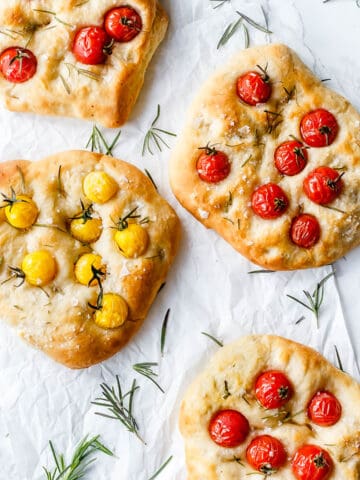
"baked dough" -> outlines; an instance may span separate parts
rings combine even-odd
[[[152,56],[165,35],[168,23],[167,15],[156,0],[128,0],[125,4],[133,8],[140,14],[143,24],[142,32],[131,41],[126,43],[115,42],[112,55],[108,57],[105,64],[93,66],[77,63],[71,51],[72,44],[76,31],[81,27],[91,25],[102,26],[105,13],[112,8],[124,5],[123,1],[107,0],[89,0],[85,2],[78,0],[14,0],[0,3],[0,52],[11,46],[25,46],[32,35],[27,47],[36,55],[38,62],[37,74],[27,82],[18,84],[9,83],[0,74],[0,94],[6,107],[13,111],[28,111],[48,115],[72,116],[98,122],[107,127],[118,127],[126,122],[143,85],[145,73]],[[56,13],[56,18],[54,15],[33,11],[41,9]],[[83,70],[86,74],[78,74],[74,66]],[[31,33],[31,27],[37,26],[35,32]],[[90,72],[95,78],[90,78],[86,72]]]
[[[25,340],[34,345],[56,360],[71,368],[84,368],[106,359],[118,352],[141,326],[174,258],[177,248],[180,228],[178,219],[174,211],[158,193],[149,179],[134,166],[108,156],[82,151],[71,151],[54,155],[39,162],[17,161],[2,163],[0,171],[0,191],[8,194],[11,185],[17,194],[25,191],[36,203],[40,212],[36,223],[44,226],[33,226],[27,230],[18,230],[3,220],[0,224],[0,282],[9,278],[8,265],[18,267],[27,253],[45,249],[53,255],[59,269],[53,282],[41,289],[31,286],[26,282],[18,288],[14,288],[18,281],[8,281],[1,286],[0,293],[1,317],[12,325]],[[104,291],[119,294],[125,299],[130,311],[127,320],[121,327],[107,329],[98,327],[94,322],[94,311],[88,306],[88,302],[95,304],[99,289],[82,285],[75,280],[74,265],[80,256],[91,251],[100,254],[108,272],[102,282]],[[106,172],[117,182],[119,189],[113,198],[103,204],[94,204],[95,213],[102,219],[103,229],[99,240],[89,245],[83,244],[69,234],[68,219],[79,214],[80,199],[87,203],[82,186],[85,175],[93,170]],[[148,222],[142,225],[149,235],[149,243],[145,253],[137,258],[126,259],[120,252],[114,240],[113,221],[136,207],[141,219],[148,217]],[[59,194],[58,173],[61,164],[61,191]]]
[[[203,372],[190,387],[182,403],[180,417],[180,428],[185,440],[188,475],[187,480],[236,480],[247,479],[249,474],[255,472],[244,463],[246,447],[254,436],[261,434],[271,435],[282,441],[289,456],[299,447],[307,443],[318,445],[330,452],[335,468],[330,480],[358,480],[360,473],[360,415],[358,406],[360,401],[360,386],[351,377],[335,368],[317,352],[309,348],[281,337],[264,335],[245,336],[233,344],[220,349]],[[293,421],[281,424],[275,420],[265,420],[273,411],[264,410],[256,401],[253,394],[255,380],[262,372],[273,369],[283,371],[291,381],[294,387],[294,394],[286,407],[291,413],[303,412],[293,417]],[[212,415],[220,409],[238,409],[248,420],[251,426],[250,434],[245,443],[235,448],[222,448],[212,441],[208,432],[208,425]],[[307,406],[314,394],[320,390],[329,390],[337,397],[342,406],[342,415],[338,423],[331,427],[320,427],[309,422],[306,413]],[[290,462],[283,466],[273,477],[282,480],[295,478],[291,472]],[[230,396],[225,395],[224,385],[226,379]],[[235,461],[235,457],[240,459],[244,466]]]
[[[285,46],[276,44],[243,50],[205,84],[190,110],[185,129],[179,139],[171,160],[170,174],[173,191],[183,206],[207,227],[215,230],[237,250],[252,261],[268,269],[286,270],[316,267],[334,262],[360,243],[360,116],[347,100],[328,88],[307,69],[293,51]],[[299,123],[305,114],[317,108],[325,108],[334,114],[339,124],[339,132],[336,139],[329,147],[308,149],[309,160],[304,170],[296,176],[282,176],[274,166],[274,151],[280,143],[291,140],[290,135],[300,138]],[[315,168],[324,165],[341,169],[345,172],[343,193],[331,204],[332,209],[314,203],[307,198],[302,187],[304,177]],[[236,79],[246,72],[256,69],[256,64],[266,68],[272,84],[272,94],[269,102],[252,107],[242,103],[236,94]],[[289,208],[282,216],[274,220],[265,220],[254,214],[251,205],[251,197],[256,187],[269,182],[278,183],[286,193],[290,202]],[[231,172],[226,179],[216,184],[210,184],[200,180],[195,166],[200,154],[198,148],[205,146],[209,143],[227,154],[231,163]],[[318,219],[321,230],[320,242],[308,249],[298,247],[290,240],[289,233],[292,219],[297,216],[301,208]],[[269,122],[279,123],[269,134]],[[266,110],[281,114],[270,116],[268,122]]]

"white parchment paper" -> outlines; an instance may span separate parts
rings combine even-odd
[[[269,20],[269,28],[275,33],[270,36],[250,28],[251,44],[259,44],[271,41],[280,41],[291,45],[321,78],[331,78],[329,85],[344,94],[359,108],[360,69],[358,24],[360,13],[353,0],[323,4],[321,0],[234,0],[215,10],[216,3],[205,0],[168,0],[163,2],[172,18],[168,35],[150,67],[142,94],[129,123],[123,129],[116,156],[150,171],[162,194],[175,208],[181,219],[184,231],[180,253],[169,275],[166,286],[159,295],[142,330],[124,350],[108,361],[83,371],[70,371],[20,341],[9,327],[0,323],[0,480],[35,480],[46,479],[41,466],[53,466],[47,442],[51,439],[59,450],[69,455],[78,441],[86,434],[100,434],[103,442],[117,454],[112,458],[100,455],[86,478],[101,480],[147,480],[171,454],[173,459],[158,479],[186,479],[182,442],[177,426],[179,404],[187,386],[219,347],[200,333],[205,331],[228,343],[246,333],[276,333],[310,345],[322,352],[331,361],[336,363],[334,344],[338,347],[345,370],[359,379],[353,346],[360,348],[359,334],[353,323],[348,325],[349,315],[353,318],[360,284],[356,268],[360,263],[360,253],[353,253],[336,267],[337,277],[327,282],[318,331],[311,313],[289,299],[287,293],[301,298],[303,289],[313,290],[317,282],[331,271],[331,267],[300,272],[248,275],[248,271],[256,269],[213,232],[208,231],[179,206],[170,191],[167,166],[170,152],[141,155],[143,138],[156,113],[157,103],[163,108],[158,126],[178,133],[182,127],[185,112],[196,91],[212,71],[243,45],[241,29],[223,49],[216,50],[217,41],[228,24],[237,19],[236,8],[263,24],[262,5]],[[14,114],[1,110],[0,161],[23,158],[36,160],[58,151],[84,147],[91,132],[91,124],[74,120]],[[90,402],[100,394],[100,382],[114,383],[116,373],[120,376],[124,388],[129,388],[133,378],[137,378],[140,388],[135,397],[134,414],[147,445],[141,444],[134,435],[127,433],[119,422],[94,415],[96,408]],[[159,382],[166,391],[164,395],[145,378],[136,376],[132,364],[146,361],[159,362]],[[167,307],[171,308],[164,358],[160,357],[160,330]],[[109,140],[115,135],[114,131],[104,131]],[[306,318],[299,324],[295,323],[303,314]],[[340,299],[337,283],[343,293]],[[349,293],[354,302],[349,305]]]

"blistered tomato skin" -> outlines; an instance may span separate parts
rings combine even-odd
[[[308,157],[307,150],[301,142],[295,140],[286,142],[285,142],[278,146],[275,152],[274,159],[276,167],[281,174],[289,176],[293,176],[301,172],[305,167],[307,163]]]
[[[317,109],[306,114],[301,121],[300,128],[301,136],[305,143],[311,147],[319,148],[331,145],[337,136],[339,128],[337,121],[333,114],[324,109]]]
[[[274,219],[279,217],[287,210],[289,203],[288,199],[284,191],[276,184],[272,183],[268,183],[257,188],[253,193],[251,202],[254,213],[264,219]]]
[[[20,47],[10,47],[2,52],[0,56],[0,69],[2,74],[7,81],[14,83],[23,83],[31,79],[35,74],[37,70],[37,60],[34,54],[30,50]]]
[[[270,475],[278,470],[286,463],[287,455],[283,445],[279,440],[269,435],[260,435],[252,440],[246,451],[246,458],[249,464],[256,470],[266,475]]]
[[[309,405],[308,410],[308,415],[311,421],[316,424],[323,427],[329,427],[334,425],[341,419],[342,408],[340,403],[334,395],[328,392],[322,391],[324,392],[317,392],[312,399]]]
[[[204,150],[199,157],[197,161],[196,168],[200,179],[208,183],[218,183],[227,178],[231,170],[231,166],[227,155],[223,152],[210,147],[205,147],[200,150]]]
[[[255,385],[255,395],[260,404],[267,409],[276,409],[282,407],[289,401],[293,394],[293,388],[291,383],[283,372],[275,370],[271,370],[261,374],[257,379]]]
[[[333,462],[328,452],[316,445],[304,445],[297,450],[292,460],[292,469],[296,479],[299,480],[327,480],[330,476],[333,470]]]
[[[139,14],[132,7],[123,6],[110,10],[105,17],[105,29],[108,34],[117,41],[123,43],[133,40],[142,30],[142,20]]]
[[[81,28],[77,33],[74,40],[72,51],[77,61],[83,64],[90,65],[97,65],[105,63],[107,56],[111,54],[112,44],[111,38],[108,35],[103,28],[95,26]]]
[[[343,182],[342,177],[345,173],[339,173],[338,171],[326,166],[322,166],[315,169],[308,174],[303,183],[303,189],[308,198],[315,203],[322,205],[328,204],[335,200],[341,193],[343,189]]]
[[[307,214],[301,214],[293,220],[291,227],[290,235],[292,242],[298,246],[304,248],[311,248],[319,241],[321,232],[320,226],[318,221],[313,215]]]
[[[245,103],[251,106],[255,106],[261,103],[266,103],[269,99],[271,95],[272,89],[268,76],[259,73],[255,71],[250,71],[239,77],[237,80],[236,88],[238,97]]]
[[[250,428],[249,423],[245,416],[235,410],[220,410],[212,418],[209,425],[209,433],[212,440],[218,445],[225,448],[232,448],[237,446],[244,442],[248,435]]]

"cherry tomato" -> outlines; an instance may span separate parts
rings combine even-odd
[[[196,167],[200,178],[204,181],[210,183],[217,183],[225,179],[229,175],[231,167],[229,160],[227,156],[224,152],[219,151],[212,147],[201,147],[200,150],[204,150],[198,158]]]
[[[245,441],[250,429],[249,423],[245,416],[235,410],[220,410],[212,418],[209,425],[209,433],[212,440],[220,446],[227,448],[236,447]]]
[[[332,144],[336,137],[339,129],[337,121],[333,114],[324,109],[317,109],[308,113],[302,118],[300,128],[301,135],[306,144],[312,147],[324,147]]]
[[[329,167],[323,166],[315,169],[308,174],[303,183],[303,188],[305,193],[309,199],[318,204],[323,205],[330,203],[336,199],[340,194],[343,188],[343,184],[342,177],[344,173],[339,174],[339,172]]]
[[[299,173],[305,168],[308,158],[307,150],[301,142],[295,140],[293,141],[288,141],[283,143],[276,149],[274,157],[275,157],[275,163],[276,167],[281,174],[291,176],[295,175]]]
[[[324,480],[328,479],[333,469],[333,462],[327,451],[315,445],[304,445],[296,451],[292,461],[292,470],[297,480]]]
[[[331,426],[337,423],[341,417],[342,409],[341,405],[337,398],[332,394],[328,392],[324,391],[322,392],[317,392],[312,399],[309,405],[308,410],[308,415],[311,421],[320,426],[326,427]]]
[[[297,245],[304,248],[310,248],[315,245],[318,241],[320,237],[320,226],[318,221],[313,215],[307,214],[301,214],[295,218],[292,223],[290,233],[291,240]]]
[[[267,475],[274,473],[285,464],[287,457],[283,444],[277,439],[268,435],[260,435],[252,440],[246,451],[246,457],[249,464],[256,470]]]
[[[282,215],[286,210],[289,204],[288,199],[284,191],[276,184],[272,183],[268,183],[257,188],[254,192],[252,196],[252,207],[254,212],[258,215],[264,219],[274,219]]]
[[[81,28],[77,33],[74,40],[72,51],[77,61],[87,65],[95,65],[102,64],[106,61],[107,55],[110,55],[112,50],[112,41],[103,28],[95,26]]]
[[[266,103],[271,96],[272,88],[269,79],[268,75],[264,72],[264,74],[261,74],[255,71],[251,71],[244,74],[237,79],[237,94],[241,100],[249,105],[254,106],[260,103]]]
[[[131,7],[124,6],[122,7],[114,8],[107,13],[105,19],[105,29],[110,36],[119,42],[129,42],[141,32],[142,28],[142,20],[139,14]]]
[[[35,75],[37,68],[37,60],[33,53],[29,50],[21,47],[10,47],[2,52],[0,56],[0,70],[5,79],[13,83],[22,83],[27,81]]]
[[[271,370],[261,374],[257,379],[255,385],[255,395],[260,404],[267,409],[276,409],[281,407],[286,404],[293,394],[293,387],[289,380],[281,371]]]

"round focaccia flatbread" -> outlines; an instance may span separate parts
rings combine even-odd
[[[173,191],[183,206],[207,227],[215,230],[248,259],[268,269],[285,270],[316,267],[334,262],[360,243],[360,116],[348,101],[328,88],[306,68],[294,52],[285,46],[275,44],[245,50],[238,54],[206,83],[191,108],[185,129],[172,156],[170,174]]]
[[[360,385],[349,376],[334,367],[316,351],[281,337],[264,335],[245,336],[220,350],[190,387],[182,403],[180,417],[180,429],[185,440],[188,480],[237,480],[249,478],[250,473],[254,478],[274,474],[275,479],[322,480],[357,480],[360,474],[360,415],[358,407],[360,400]],[[315,458],[303,457],[303,465],[308,465],[303,477],[299,472],[299,450],[310,444],[314,450],[321,448],[322,453]],[[287,377],[287,386],[281,386],[267,376],[272,373]],[[269,441],[265,436],[278,446],[269,450]],[[249,462],[255,459],[258,463],[256,469]],[[277,457],[281,465],[274,466]],[[319,395],[328,397],[319,401]],[[272,382],[276,389],[271,391]],[[313,406],[317,401],[317,410]]]
[[[180,230],[178,218],[172,208],[160,197],[150,179],[134,166],[108,156],[82,151],[70,151],[54,155],[39,162],[17,161],[2,163],[0,170],[0,191],[3,197],[0,203],[0,280],[2,284],[0,291],[1,317],[12,325],[21,337],[64,365],[74,368],[84,368],[106,359],[119,351],[142,324],[176,254]]]

